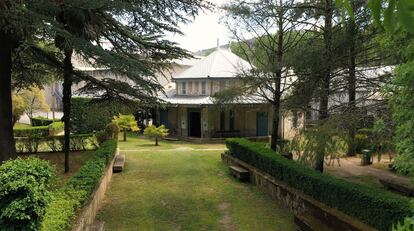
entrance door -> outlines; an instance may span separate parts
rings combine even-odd
[[[164,125],[167,129],[168,127],[168,110],[161,110],[160,113],[160,125]]]
[[[187,134],[191,137],[201,137],[201,115],[200,111],[189,111],[188,115],[188,119],[189,131],[188,129],[189,134]]]
[[[259,136],[267,136],[268,134],[268,113],[266,112],[257,112],[256,119],[257,119],[256,124],[256,135]]]

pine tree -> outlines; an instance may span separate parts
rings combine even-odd
[[[65,80],[65,112],[64,120],[70,120],[70,88],[72,81],[85,81],[85,86],[81,91],[103,99],[120,98],[124,100],[138,99],[142,102],[153,103],[157,92],[162,89],[154,78],[156,72],[169,67],[169,60],[190,56],[187,52],[164,38],[167,33],[181,33],[178,27],[180,23],[186,23],[197,14],[198,9],[210,6],[202,0],[165,0],[144,2],[135,0],[127,1],[100,0],[56,1],[49,0],[37,1],[20,1],[16,2],[11,0],[0,3],[0,27],[0,42],[5,45],[1,47],[0,56],[6,60],[1,60],[0,72],[5,74],[7,78],[2,78],[0,98],[1,107],[0,116],[0,141],[1,151],[1,160],[13,157],[13,140],[11,122],[11,58],[15,50],[26,42],[40,37],[42,41],[49,43],[54,40],[61,53],[45,49],[32,43],[28,43],[31,51],[36,55],[36,60],[63,72],[63,76]],[[73,69],[71,58],[73,53],[78,54],[91,65],[95,67],[110,69],[113,74],[124,78],[120,79],[107,78],[101,79]],[[69,135],[69,123],[65,123],[66,128],[65,134]]]

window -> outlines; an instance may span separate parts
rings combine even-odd
[[[232,132],[234,130],[235,114],[233,110],[230,110],[229,115],[229,128]]]
[[[206,95],[206,83],[207,82],[203,81],[201,83],[201,95]]]
[[[221,111],[220,114],[220,130],[223,131],[225,130],[225,111]]]
[[[181,93],[182,95],[186,95],[187,94],[186,83],[187,82],[182,82],[181,85]]]

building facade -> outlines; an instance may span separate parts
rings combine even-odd
[[[170,135],[178,137],[188,137],[204,139],[208,139],[234,137],[268,137],[272,132],[272,119],[273,113],[272,106],[263,99],[255,96],[246,96],[242,97],[235,102],[224,107],[220,107],[214,103],[214,95],[234,85],[241,84],[236,75],[251,68],[250,64],[236,55],[227,50],[218,49],[209,55],[201,59],[190,68],[178,75],[173,76],[172,80],[174,87],[166,90],[166,94],[159,97],[167,103],[167,107],[158,111],[157,122],[166,126],[170,131]],[[288,113],[281,115],[279,135],[283,138],[292,138],[296,133],[300,126],[300,117],[293,117]]]

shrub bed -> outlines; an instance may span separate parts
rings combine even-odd
[[[51,119],[43,117],[34,117],[32,118],[31,119],[31,125],[34,126],[47,126],[54,122],[57,122],[61,120],[59,119]]]
[[[226,139],[226,144],[229,150],[230,155],[247,163],[271,175],[277,179],[282,181],[323,203],[331,207],[335,208],[380,230],[390,230],[393,225],[407,217],[413,215],[414,211],[410,206],[410,201],[406,198],[375,188],[353,183],[324,174],[315,171],[285,158],[260,144],[248,141],[247,139]]]
[[[110,140],[101,144],[101,147],[95,152],[94,156],[83,165],[75,175],[71,177],[65,185],[59,190],[54,193],[52,197],[52,201],[46,210],[46,214],[42,224],[41,231],[63,231],[68,229],[73,224],[73,220],[81,207],[88,202],[91,194],[94,191],[103,175],[105,168],[112,159],[115,153],[117,145],[117,140]]]
[[[45,137],[49,135],[49,127],[47,126],[38,126],[34,127],[30,127],[14,128],[14,137]]]
[[[16,148],[17,153],[26,153],[49,152],[63,152],[64,136],[40,137],[25,137],[15,138]],[[91,150],[96,149],[99,145],[96,138],[94,134],[81,134],[77,135],[70,135],[70,151],[80,151]]]

